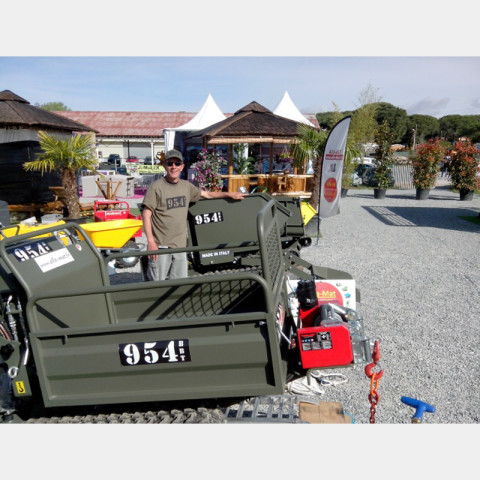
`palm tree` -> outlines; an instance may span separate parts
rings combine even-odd
[[[310,203],[316,208],[319,202],[320,192],[320,184],[322,172],[323,155],[328,135],[326,131],[316,129],[304,124],[299,124],[297,135],[291,144],[290,148],[290,152],[294,160],[294,166],[298,168],[304,166],[308,160],[312,160],[314,173],[313,180],[313,188]]]
[[[77,219],[81,217],[81,212],[79,203],[77,179],[76,176],[78,169],[85,168],[95,172],[96,159],[92,149],[92,134],[82,135],[78,134],[64,140],[58,138],[43,131],[39,131],[38,134],[40,147],[42,151],[35,160],[24,163],[23,168],[27,171],[39,171],[43,174],[54,170],[59,172],[65,193],[65,202],[71,219]]]

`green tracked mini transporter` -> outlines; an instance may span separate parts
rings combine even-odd
[[[254,194],[239,202],[224,199],[200,201],[190,207],[188,253],[190,272],[187,278],[157,282],[113,283],[108,273],[107,263],[123,254],[115,254],[105,258],[77,224],[69,223],[11,237],[0,236],[0,423],[16,416],[25,420],[33,408],[74,407],[182,400],[250,397],[283,394],[291,370],[301,368],[298,342],[298,301],[290,283],[323,279],[351,279],[347,273],[311,265],[300,258],[300,250],[312,243],[305,233],[300,199]],[[348,363],[368,358],[368,340],[363,337],[355,347],[362,352]],[[134,252],[144,260],[150,252]]]

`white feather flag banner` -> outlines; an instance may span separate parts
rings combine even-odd
[[[324,153],[322,171],[320,190],[319,213],[319,218],[326,218],[338,214],[339,208],[339,202],[341,190],[343,163],[349,127],[352,118],[348,116],[338,122],[333,128],[328,136]]]

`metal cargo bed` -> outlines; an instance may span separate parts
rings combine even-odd
[[[266,256],[259,269],[192,276],[184,279],[111,285],[104,259],[87,235],[82,235],[82,227],[71,223],[45,229],[51,236],[33,239],[31,233],[1,241],[2,275],[7,286],[20,296],[29,334],[29,342],[45,407],[49,407],[246,396],[272,395],[284,392],[286,373],[286,361],[282,354],[284,341],[277,315],[279,308],[285,312],[283,292],[285,276],[282,260],[272,264],[267,258],[282,258],[277,213],[273,202],[269,202],[257,213],[258,244]],[[193,251],[202,252],[204,247],[193,247]]]

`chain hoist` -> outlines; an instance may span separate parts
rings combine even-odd
[[[367,377],[371,379],[370,393],[368,397],[370,404],[370,423],[375,423],[376,407],[378,403],[380,398],[378,392],[378,380],[383,376],[383,371],[378,364],[380,359],[379,346],[379,342],[380,341],[376,340],[373,347],[372,356],[372,363],[366,365],[365,370]],[[374,372],[372,370],[377,366],[381,369]]]

